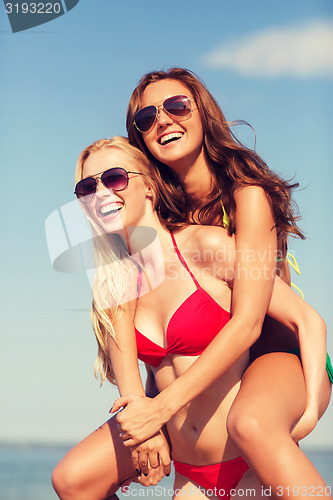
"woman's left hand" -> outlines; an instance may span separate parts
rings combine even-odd
[[[168,441],[162,431],[159,431],[156,435],[144,442],[136,446],[129,448],[131,449],[133,465],[136,470],[141,472],[145,476],[149,476],[154,477],[154,480],[159,480],[166,475],[170,475],[171,469],[170,447]],[[155,474],[156,470],[159,474]]]
[[[171,466],[170,449],[168,441],[161,430],[160,432],[153,437],[137,446],[130,448],[132,455],[133,465],[136,470],[136,474],[129,478],[121,484],[122,493],[126,493],[131,482],[135,482],[145,486],[157,485],[165,476],[169,476],[171,472]]]
[[[118,398],[114,403],[109,413],[113,413],[123,408],[116,416],[121,431],[120,436],[123,440],[125,446],[133,447],[153,436],[160,430],[166,421],[163,418],[161,410],[155,400],[155,398],[148,398],[144,396],[139,396],[134,394]]]

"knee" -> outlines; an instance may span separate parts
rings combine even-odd
[[[261,415],[253,409],[252,410],[247,408],[243,411],[236,407],[231,409],[227,418],[227,430],[229,436],[239,449],[249,448],[250,447],[261,442],[269,432]]]
[[[74,471],[66,462],[61,461],[54,469],[52,475],[52,484],[55,491],[61,500],[73,500],[81,498],[79,493],[80,489],[79,484],[79,480]]]

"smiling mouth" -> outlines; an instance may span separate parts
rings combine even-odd
[[[173,133],[167,134],[163,136],[159,139],[159,143],[163,146],[172,142],[179,140],[183,135],[183,134],[179,132],[175,132]]]
[[[113,215],[117,213],[122,209],[122,205],[118,205],[113,203],[113,204],[106,205],[100,208],[99,211],[102,217],[107,217],[105,216]]]

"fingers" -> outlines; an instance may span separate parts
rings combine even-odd
[[[149,473],[149,461],[148,454],[146,453],[140,452],[139,456],[139,460],[140,468],[142,474],[147,477]]]
[[[121,397],[114,401],[112,408],[109,411],[109,413],[113,413],[123,408],[128,404],[129,400],[129,398],[125,397]]]
[[[156,485],[164,476],[163,472],[158,469],[150,469],[149,475],[147,476],[142,475],[137,477],[134,482],[140,483],[141,485],[146,486]]]
[[[132,452],[132,459],[133,465],[137,474],[140,476],[142,473],[144,476],[148,476],[149,472],[149,458],[147,452],[143,451],[144,450],[139,451],[136,447],[131,450]]]
[[[138,445],[139,443],[140,445],[140,441],[133,439],[127,439],[123,441],[123,445],[127,447],[133,447]],[[121,435],[119,436],[123,439],[124,439]]]
[[[137,481],[144,485],[156,484],[166,475],[170,475],[171,469],[171,463],[169,446],[163,434],[160,432],[152,438],[135,446],[131,446],[131,439],[122,443],[126,446],[130,446],[131,450],[133,465],[138,475]]]
[[[123,441],[127,441],[132,438],[131,437],[130,434],[129,434],[125,432],[121,431],[121,430],[120,428],[119,436]]]
[[[169,453],[167,450],[164,449],[160,451],[160,460],[161,462],[163,467],[163,471],[166,476],[169,476],[171,472],[171,461]]]
[[[167,439],[166,431],[167,430],[163,429],[159,431],[160,438],[163,440],[164,446],[160,446],[159,451],[160,462],[162,463],[164,474],[167,476],[169,476],[171,472],[171,465],[170,450],[170,446]]]
[[[160,460],[159,455],[157,452],[150,452],[149,455],[149,462],[150,466],[152,469],[156,469],[158,468],[160,464]]]
[[[121,418],[120,416],[118,421],[118,416],[119,415],[121,414],[119,412],[116,417],[116,418],[118,422],[117,424],[117,428],[119,432],[119,436],[124,442],[125,446],[134,446],[142,442],[143,440],[144,439],[140,439],[140,435],[139,435],[134,439],[130,433],[122,428],[120,420]]]
[[[139,459],[139,454],[137,450],[132,450],[132,460],[134,468],[136,472],[136,474],[140,474],[141,473]]]
[[[162,464],[157,468],[153,469],[154,468],[149,467],[149,472],[147,476],[143,474],[139,475],[133,482],[137,482],[144,486],[156,485],[165,476]]]
[[[135,447],[132,451],[132,460],[135,471],[138,475],[142,474],[147,477],[151,469],[157,469],[160,464],[159,456],[157,452],[152,452],[138,451]]]

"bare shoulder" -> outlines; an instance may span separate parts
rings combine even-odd
[[[275,225],[273,209],[272,203],[270,197],[262,187],[253,185],[248,186],[237,186],[234,193],[234,197],[236,205],[235,221],[236,227],[236,235],[239,235],[240,231],[246,234],[252,233],[255,238],[259,238],[262,236],[261,231],[271,233]]]
[[[225,228],[217,226],[196,226],[194,231],[193,229],[188,242],[188,246],[193,250],[197,250],[202,257],[202,260],[205,261],[209,252],[211,255],[211,261],[216,260],[216,256],[219,254],[219,261],[221,257],[221,252],[229,255],[234,251],[235,245],[233,236],[229,236]]]
[[[258,200],[265,198],[267,199],[267,194],[265,190],[261,186],[255,185],[246,185],[236,184],[236,186],[234,190],[234,194],[235,200],[238,199],[244,199],[242,198]]]
[[[261,186],[251,185],[246,186],[237,184],[234,191],[234,197],[236,204],[236,206],[245,204],[249,204],[253,207],[257,206],[259,207],[266,206],[270,204],[270,198],[266,192]]]

